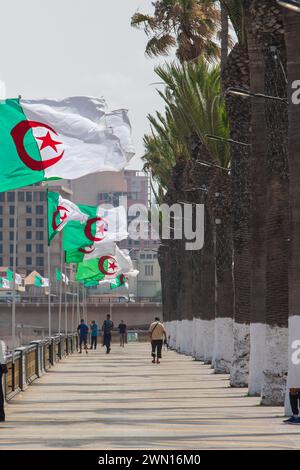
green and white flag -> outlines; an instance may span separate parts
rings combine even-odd
[[[125,207],[121,206],[110,209],[105,209],[101,206],[95,207],[78,205],[79,209],[83,212],[89,211],[89,218],[86,223],[82,224],[81,223],[72,221],[67,224],[64,230],[63,237],[63,247],[64,251],[83,249],[83,254],[89,254],[92,246],[98,246],[113,242],[120,241],[128,237],[127,226],[127,216]]]
[[[86,261],[93,258],[99,258],[104,255],[109,254],[114,256],[116,252],[116,247],[117,245],[113,242],[108,242],[101,244],[94,244],[88,247],[72,250],[65,252],[65,259],[66,263],[77,263],[81,262]]]
[[[12,270],[8,269],[7,269],[6,273],[6,277],[8,281],[13,282],[14,277],[13,272]]]
[[[126,275],[124,274],[120,274],[119,276],[110,283],[110,289],[116,289],[120,287],[123,287],[128,288],[128,279]]]
[[[34,279],[34,286],[39,287],[43,287],[43,278],[40,276],[36,275]]]
[[[62,279],[62,274],[59,268],[56,268],[56,281],[60,282]]]
[[[47,278],[43,278],[42,276],[38,275],[36,275],[34,279],[34,286],[39,287],[49,287],[49,279]]]
[[[121,273],[128,273],[134,270],[132,260],[131,260],[127,250],[121,250],[116,246],[116,251],[114,256],[108,254],[103,256],[99,258],[95,258],[82,262],[78,264],[76,279],[78,281],[83,281],[92,280],[96,281],[105,280],[110,280],[115,278]]]
[[[33,184],[47,179],[75,179],[94,172],[113,171],[120,171],[127,165],[134,152],[131,139],[131,129],[126,110],[107,112],[105,100],[86,97],[73,97],[62,100],[55,100],[51,99],[37,100],[10,99],[2,101],[0,105],[0,172],[1,176],[0,191],[6,191]]]
[[[10,281],[8,279],[0,277],[0,288],[9,289],[10,289]]]
[[[64,228],[68,222],[73,221],[77,221],[82,224],[88,220],[89,215],[85,213],[80,210],[79,206],[68,200],[63,198],[57,193],[48,191],[47,193],[48,215],[48,245],[56,234]]]

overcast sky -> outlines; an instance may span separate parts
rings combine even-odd
[[[2,18],[0,32],[0,79],[5,81],[7,97],[16,97],[19,93],[25,98],[58,98],[77,95],[104,96],[111,108],[129,108],[137,154],[131,166],[133,168],[141,169],[140,157],[143,152],[142,136],[149,128],[146,115],[164,107],[151,83],[158,81],[153,70],[157,61],[146,58],[144,52],[146,41],[144,33],[130,27],[130,16],[137,10],[151,12],[151,0],[53,0],[49,1],[41,0],[6,0],[2,3],[1,14]]]

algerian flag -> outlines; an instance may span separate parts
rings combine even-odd
[[[86,248],[83,254],[89,254],[91,245],[95,245],[99,246],[111,242],[120,241],[128,237],[127,226],[127,217],[125,208],[122,206],[110,209],[105,209],[101,206],[95,207],[79,205],[80,210],[83,212],[89,211],[90,216],[85,224],[71,221],[65,227],[63,235],[63,248],[65,251],[76,250],[79,248]]]
[[[0,278],[0,287],[3,288],[9,289],[10,287],[10,283],[8,279],[4,278]]]
[[[36,275],[34,279],[34,286],[39,287],[49,287],[49,279],[47,278],[43,278],[42,276],[38,275]]]
[[[15,276],[15,284],[18,285],[22,285],[22,278],[20,274],[16,273]]]
[[[62,276],[62,281],[67,285],[69,284],[69,280],[68,276],[63,273],[61,274]]]
[[[47,191],[48,215],[48,245],[56,234],[63,229],[68,222],[73,221],[77,221],[81,223],[86,222],[89,217],[87,213],[82,212],[78,206],[69,200],[62,198],[58,193]]]
[[[62,279],[62,274],[59,268],[56,268],[56,281],[60,282]]]
[[[7,268],[6,276],[7,280],[13,282],[14,277],[13,272],[12,270],[8,269]]]
[[[121,287],[128,287],[128,279],[125,274],[120,274],[119,276],[110,283],[110,289],[115,289]]]
[[[131,260],[127,250],[121,250],[116,246],[116,251],[114,256],[108,254],[103,256],[99,258],[95,258],[82,262],[78,264],[76,279],[77,281],[98,280],[108,280],[116,278],[120,273],[127,273],[134,270],[132,260]]]
[[[73,97],[62,100],[55,100],[51,99],[37,100],[10,99],[2,101],[0,105],[0,172],[1,176],[0,191],[6,191],[33,184],[44,180],[56,178],[75,179],[94,172],[111,171],[120,171],[126,166],[132,154],[131,129],[126,110],[107,113],[105,100],[86,97]]]
[[[106,242],[108,243],[98,244],[96,243],[88,247],[67,251],[65,254],[65,261],[68,263],[77,263],[88,260],[94,258],[99,258],[104,255],[109,254],[114,256],[116,252],[116,247],[117,245],[113,242]]]
[[[34,286],[39,287],[43,287],[43,278],[41,276],[37,275],[36,274],[34,281]]]

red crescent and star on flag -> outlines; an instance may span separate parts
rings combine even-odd
[[[56,231],[65,220],[68,216],[69,210],[63,206],[59,206],[61,205],[57,206],[57,210],[53,213],[52,224],[53,229]],[[59,223],[57,223],[57,216],[59,216]]]
[[[36,160],[29,155],[25,148],[24,141],[27,132],[35,128],[43,128],[47,131],[45,135],[40,137],[34,137],[42,142],[39,148],[40,152],[45,149],[50,147],[55,153],[59,153],[58,146],[62,145],[62,142],[53,138],[51,134],[58,136],[57,132],[50,126],[41,122],[24,120],[20,122],[12,129],[11,134],[13,139],[19,156],[23,163],[29,168],[34,171],[42,171],[54,165],[60,161],[64,154],[64,150],[58,155],[47,160],[41,160],[43,161]]]
[[[98,264],[100,272],[104,275],[106,276],[110,276],[115,275],[117,271],[118,265],[114,257],[112,256],[102,256],[99,260]],[[105,261],[108,261],[108,266],[106,269],[104,266]]]

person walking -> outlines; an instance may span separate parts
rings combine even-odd
[[[5,353],[6,349],[4,341],[0,340],[0,422],[4,422],[5,421],[5,417],[4,402],[5,404],[3,385],[3,376],[6,372],[7,374],[6,358]]]
[[[118,327],[119,331],[120,339],[120,347],[124,347],[125,346],[127,331],[127,326],[122,319],[121,322]]]
[[[93,347],[96,351],[97,347],[97,343],[98,331],[98,326],[94,320],[91,323],[90,327],[91,329],[91,345],[90,349],[93,349]]]
[[[149,331],[149,335],[151,340],[152,352],[151,351],[152,359],[152,363],[155,363],[157,358],[157,364],[160,364],[161,355],[163,343],[164,339],[166,342],[166,332],[165,328],[163,324],[158,317],[156,317],[154,322],[150,324]]]
[[[110,318],[110,314],[107,314],[106,319],[107,320],[104,320],[102,328],[103,334],[103,346],[107,347],[106,348],[106,353],[109,354],[111,350],[111,336],[114,325]]]
[[[290,388],[289,391],[289,398],[292,411],[293,415],[289,418],[284,421],[284,423],[291,424],[300,425],[300,421],[299,408],[298,403],[300,403],[300,388]]]
[[[79,346],[80,350],[79,353],[82,353],[82,344],[84,344],[84,349],[86,350],[86,354],[88,354],[87,345],[87,340],[89,328],[88,327],[85,323],[84,319],[81,319],[81,321],[77,329],[79,336]]]

